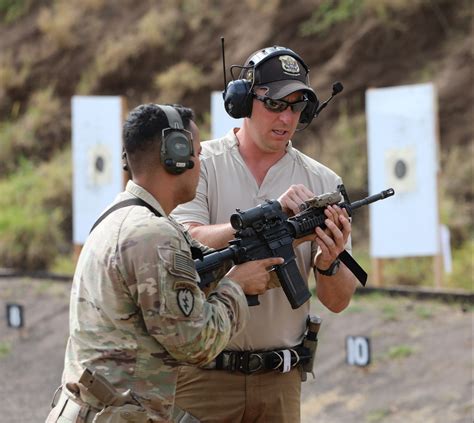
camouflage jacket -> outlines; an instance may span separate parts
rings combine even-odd
[[[157,217],[144,206],[128,206],[115,211],[108,216],[92,231],[81,252],[73,281],[70,306],[70,334],[66,351],[63,383],[76,382],[86,366],[101,373],[121,392],[130,389],[142,405],[158,420],[169,421],[173,405],[178,366],[184,363],[202,365],[211,361],[246,324],[249,314],[245,296],[239,285],[224,277],[207,299],[197,285],[199,278],[191,258],[190,245],[204,247],[190,238],[182,226],[166,215],[157,201],[146,190],[129,180],[125,191],[118,195],[116,202],[135,197],[141,198],[161,213],[163,217]]]

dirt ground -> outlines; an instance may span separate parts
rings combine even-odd
[[[302,405],[302,422],[348,423],[396,423],[400,422],[467,423],[473,421],[473,305],[464,306],[432,301],[417,301],[406,298],[393,298],[374,294],[369,296],[357,295],[348,310],[338,315],[332,314],[314,302],[312,311],[323,318],[314,379],[310,376],[308,381],[303,384]],[[20,330],[7,327],[5,311],[0,314],[0,421],[11,423],[41,423],[47,414],[51,397],[60,380],[68,323],[68,304],[70,283],[16,278],[0,278],[0,306],[4,311],[7,303],[18,303],[24,305],[25,328]],[[346,364],[345,340],[348,335],[369,337],[371,348],[371,364],[364,368]]]

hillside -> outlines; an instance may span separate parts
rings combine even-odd
[[[245,0],[237,5],[231,0],[130,1],[83,0],[72,7],[66,0],[2,0],[0,5],[0,189],[7,200],[0,201],[6,211],[0,219],[0,265],[13,267],[45,268],[53,262],[55,251],[67,252],[71,237],[71,194],[69,153],[70,137],[70,99],[73,94],[125,95],[129,109],[143,102],[183,103],[196,109],[204,139],[209,131],[210,91],[223,89],[220,37],[225,36],[227,65],[241,64],[250,53],[264,46],[278,44],[292,48],[304,57],[311,70],[311,83],[322,100],[330,95],[332,81],[341,80],[346,89],[309,128],[296,136],[294,143],[313,157],[328,164],[351,182],[350,191],[357,197],[367,192],[364,107],[366,88],[398,85],[433,81],[438,93],[443,205],[456,245],[461,245],[472,232],[472,143],[473,137],[472,2],[468,0],[341,0],[337,1],[319,0]],[[25,226],[21,221],[34,214],[38,223]],[[39,228],[56,227],[58,231],[46,236]],[[54,251],[45,252],[44,245],[52,245]]]

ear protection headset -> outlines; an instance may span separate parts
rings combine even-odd
[[[190,169],[194,167],[194,163],[190,158],[194,155],[192,136],[190,132],[184,129],[181,117],[176,109],[171,106],[160,105],[161,111],[162,109],[167,118],[169,127],[162,130],[161,157],[161,161],[168,172],[172,174],[182,174],[186,169]]]
[[[227,112],[231,117],[238,118],[250,117],[252,111],[253,97],[252,91],[254,86],[255,70],[265,62],[275,56],[288,55],[298,60],[303,66],[307,74],[309,69],[300,56],[291,50],[283,47],[275,46],[258,52],[249,59],[248,66],[240,67],[244,70],[253,68],[252,74],[252,80],[244,79],[233,80],[227,85],[226,89],[223,93],[224,105]],[[319,101],[314,93],[310,91],[304,92],[308,97],[308,103],[300,117],[299,123],[308,124],[312,121],[319,105]]]

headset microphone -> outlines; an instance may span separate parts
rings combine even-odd
[[[319,114],[328,104],[333,98],[334,96],[338,94],[343,90],[343,86],[341,82],[335,82],[332,87],[332,93],[330,97],[319,106],[314,115],[316,118]]]
[[[224,37],[221,37],[221,45],[222,55],[223,71],[224,85],[224,89],[222,93],[223,98],[225,99],[227,88],[226,72],[225,59],[224,41]]]
[[[332,95],[335,95],[339,93],[343,90],[343,86],[341,82],[335,82],[332,87],[333,89]]]

